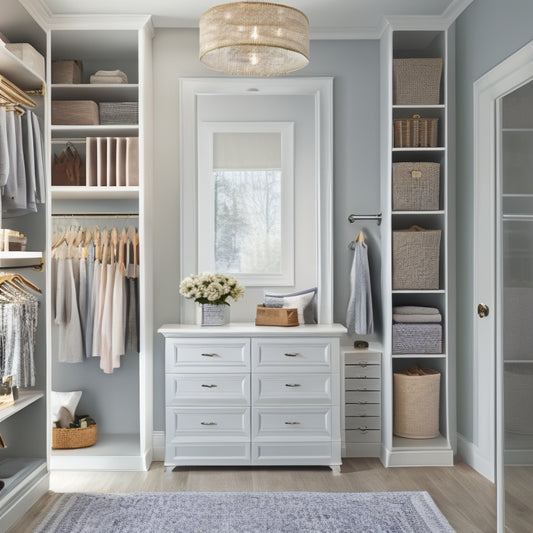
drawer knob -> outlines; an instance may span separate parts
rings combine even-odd
[[[286,421],[285,424],[288,425],[298,425],[301,423],[297,421]]]
[[[300,354],[296,353],[284,353],[285,356],[290,357],[296,357]]]
[[[201,425],[208,426],[214,426],[218,424],[215,422],[207,422],[203,421],[202,420]]]
[[[358,429],[363,432],[366,432],[368,429],[368,427],[366,426],[360,426]]]
[[[219,354],[213,353],[201,353],[201,356],[206,357],[215,357]]]
[[[215,388],[218,386],[215,384],[202,384],[201,387],[208,388]]]
[[[284,385],[287,387],[294,388],[302,386],[300,384],[294,383],[288,383]]]

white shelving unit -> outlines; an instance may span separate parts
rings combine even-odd
[[[50,190],[54,215],[61,215],[61,226],[78,217],[87,225],[111,224],[118,227],[136,225],[140,236],[139,306],[140,310],[140,353],[130,352],[121,358],[121,366],[111,374],[104,374],[99,367],[99,358],[89,358],[81,364],[62,364],[52,359],[52,390],[62,391],[83,390],[79,409],[91,415],[98,423],[98,441],[93,447],[74,450],[51,450],[50,469],[67,470],[147,470],[152,460],[152,342],[153,330],[152,307],[152,244],[147,221],[151,218],[151,142],[152,136],[151,51],[152,27],[148,17],[128,17],[127,21],[115,16],[104,17],[70,17],[66,20],[54,22],[50,32],[51,60],[77,58],[83,62],[83,79],[81,84],[51,84],[50,96],[51,100],[91,100],[97,102],[139,102],[139,124],[86,126],[50,125],[52,151],[59,152],[69,140],[75,146],[85,162],[85,137],[139,137],[139,186],[88,187],[52,186]],[[120,69],[127,74],[129,83],[119,85],[89,84],[89,76],[96,71]],[[94,217],[94,222],[90,221],[91,215],[109,216],[109,221]],[[57,332],[51,329],[52,344],[57,343]],[[53,234],[53,224],[51,219],[48,232]]]
[[[15,524],[49,488],[48,461],[47,404],[45,391],[47,382],[45,305],[41,305],[39,313],[37,340],[34,355],[36,370],[36,386],[19,390],[18,400],[0,409],[0,431],[7,447],[0,451],[0,531],[5,531]],[[4,0],[2,4],[2,15],[0,19],[0,31],[12,42],[28,42],[45,57],[46,54],[46,33],[22,6],[18,0]],[[25,91],[42,89],[45,80],[13,54],[0,41],[0,73]],[[45,292],[44,274],[35,272],[30,267],[41,265],[43,256],[42,251],[0,251],[0,269],[8,269],[9,273],[19,273],[40,287]],[[39,205],[39,213],[1,220],[0,227],[21,231],[28,236],[28,245],[31,250],[43,250],[45,246],[45,235],[42,230],[48,207]],[[47,114],[46,103],[40,95],[30,96],[38,104],[34,111],[43,121]]]
[[[381,123],[382,134],[381,155],[384,162],[382,178],[382,207],[383,217],[382,232],[384,273],[382,280],[384,334],[382,368],[383,387],[381,459],[385,466],[445,466],[453,464],[453,449],[455,445],[454,384],[455,374],[454,357],[453,316],[449,311],[452,277],[448,244],[451,234],[449,201],[451,158],[448,133],[450,126],[452,104],[448,87],[452,83],[453,41],[446,29],[424,30],[388,27],[381,41],[381,70],[382,84],[381,105],[383,112]],[[435,369],[441,373],[439,424],[440,435],[433,439],[408,439],[393,435],[393,373],[415,364]],[[442,231],[440,255],[439,288],[434,290],[392,290],[392,231],[409,228],[413,224]],[[438,354],[415,353],[411,354],[392,354],[392,308],[399,305],[417,305],[438,307],[443,317],[443,352]],[[392,163],[409,162],[435,162],[441,164],[439,209],[434,211],[392,211]],[[442,57],[444,63],[440,102],[434,105],[393,105],[393,59],[410,57]],[[422,117],[439,119],[437,148],[394,148],[393,143],[393,119],[411,117],[416,112]]]

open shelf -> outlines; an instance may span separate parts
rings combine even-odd
[[[400,450],[410,450],[414,451],[422,449],[437,450],[448,450],[450,446],[447,439],[444,436],[440,435],[436,437],[428,439],[413,439],[395,436],[393,438],[393,451]]]
[[[139,195],[139,186],[114,186],[110,187],[88,186],[81,186],[77,187],[73,186],[51,186],[52,200],[62,200],[66,199],[79,200],[94,200],[111,199],[115,200],[122,199],[136,199]]]
[[[99,102],[126,102],[138,100],[139,88],[138,84],[55,84],[51,86],[52,96],[53,100],[93,100]]]
[[[0,252],[0,268],[24,267],[39,266],[42,264],[43,252],[20,251],[8,251],[6,252]]]
[[[55,137],[59,136],[64,137],[91,137],[98,136],[103,137],[126,136],[138,136],[139,125],[53,125],[51,128],[52,136]]]
[[[4,481],[4,485],[0,492],[0,509],[6,508],[19,497],[22,491],[26,490],[29,485],[33,483],[37,483],[40,478],[46,477],[47,473],[45,459],[36,458],[8,457],[0,460],[0,480]]]
[[[410,359],[414,358],[419,359],[446,358],[447,354],[445,353],[431,353],[409,354],[397,354],[393,353],[392,356],[393,359]]]
[[[21,390],[19,392],[19,396],[15,403],[0,409],[0,422],[7,419],[21,410],[35,402],[44,396],[44,391],[27,391]]]
[[[7,49],[4,43],[0,41],[0,72],[6,77],[20,88],[24,90],[35,90],[40,89],[45,82],[41,77]]]
[[[75,449],[55,450],[51,451],[50,465],[52,470],[143,470],[142,459],[140,452],[140,440],[138,434],[99,434],[97,443],[90,447]]]

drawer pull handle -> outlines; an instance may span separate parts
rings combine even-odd
[[[215,357],[219,355],[215,353],[214,353],[201,353],[201,356],[208,357]]]
[[[284,353],[285,356],[290,357],[296,357],[300,354],[296,353]]]
[[[208,388],[215,388],[218,386],[215,384],[202,384],[201,387]]]
[[[363,432],[366,432],[368,430],[368,426],[360,426],[358,429]]]
[[[297,383],[288,383],[284,385],[287,387],[293,388],[300,387],[301,385]]]
[[[206,422],[202,421],[201,424],[201,425],[208,426],[214,426],[218,424],[215,422]]]
[[[297,421],[286,421],[285,424],[288,425],[298,425],[301,423]]]

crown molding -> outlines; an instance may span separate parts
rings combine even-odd
[[[44,2],[43,0],[19,0],[20,3],[32,17],[44,30],[48,30],[50,26],[53,17],[52,13]]]
[[[138,29],[150,23],[151,15],[113,15],[109,14],[101,15],[66,15],[61,14],[57,15],[53,15],[51,19],[49,29],[53,30],[68,29],[76,28],[81,30],[90,29]]]
[[[454,23],[456,19],[460,16],[473,1],[474,0],[454,0],[443,13],[441,17],[448,21],[448,26]]]

